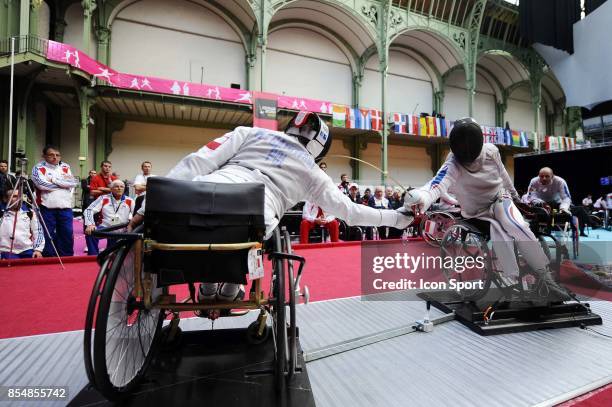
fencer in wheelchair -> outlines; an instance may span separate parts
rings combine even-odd
[[[351,225],[388,226],[404,230],[414,219],[403,211],[381,210],[354,203],[338,189],[331,179],[316,163],[330,149],[331,139],[327,125],[314,113],[300,111],[289,123],[284,132],[257,128],[239,127],[185,157],[163,178],[150,179],[145,201],[128,226],[126,233],[96,232],[97,237],[117,238],[119,244],[97,258],[102,266],[88,306],[84,339],[85,365],[91,383],[108,398],[117,398],[129,393],[143,375],[159,342],[162,323],[169,311],[174,317],[165,333],[177,331],[179,311],[200,310],[202,316],[213,319],[223,315],[218,310],[239,308],[260,309],[260,317],[248,328],[247,337],[254,343],[264,339],[266,315],[271,314],[275,353],[275,376],[277,388],[296,371],[296,344],[295,303],[296,290],[305,260],[292,253],[288,231],[282,236],[277,226],[284,212],[300,201],[309,200]],[[255,278],[248,301],[240,301],[250,269],[245,266],[246,251],[261,248],[262,243],[272,262],[272,286],[267,299],[260,288],[261,277]],[[190,296],[181,303],[168,290],[168,285],[189,283]],[[290,301],[285,302],[285,270],[287,269]],[[299,262],[297,278],[293,278],[293,261]],[[289,317],[285,318],[285,305],[289,305]],[[200,286],[196,296],[194,284],[199,282]]]
[[[563,300],[569,299],[568,292],[553,279],[550,270],[549,261],[538,241],[514,203],[521,200],[503,164],[497,147],[488,143],[483,143],[483,136],[480,125],[470,117],[456,121],[449,138],[451,152],[433,179],[421,188],[409,191],[405,196],[405,209],[415,208],[421,212],[426,211],[439,197],[451,188],[461,208],[462,220],[445,233],[444,246],[447,236],[459,231],[465,236],[467,232],[477,230],[477,223],[487,229],[479,236],[486,236],[490,239],[494,254],[497,270],[503,272],[503,277],[519,284],[519,269],[517,250],[539,284],[545,286],[547,295]],[[486,222],[472,221],[476,219]]]

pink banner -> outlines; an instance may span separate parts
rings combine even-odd
[[[252,95],[250,91],[181,81],[163,79],[154,77],[120,73],[100,63],[72,46],[57,42],[49,41],[47,54],[46,58],[53,61],[64,63],[88,73],[112,86],[125,89],[194,97],[219,101],[252,105]]]
[[[278,96],[278,108],[283,109],[302,110],[330,115],[333,113],[332,108],[332,104],[331,102],[302,98],[286,96]]]

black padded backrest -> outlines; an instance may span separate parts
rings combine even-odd
[[[176,180],[160,177],[148,178],[145,209],[145,236],[161,243],[188,244],[200,244],[261,242],[265,233],[264,210],[265,185],[256,183],[231,184]],[[202,281],[207,282],[221,282],[246,283],[248,249],[236,251],[167,251],[155,250],[145,259],[147,269],[159,275],[158,284],[165,285]]]
[[[162,177],[151,177],[147,183],[145,218],[145,234],[159,242],[172,243],[231,243],[260,240],[265,232],[264,211],[264,200],[265,186],[260,183],[231,184],[176,180]]]

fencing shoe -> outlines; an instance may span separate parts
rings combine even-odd
[[[245,295],[245,291],[244,286],[240,284],[226,283],[220,283],[220,285],[216,297],[218,301],[229,302],[237,301],[243,299]]]
[[[198,302],[209,302],[215,300],[219,284],[217,283],[201,283],[199,288],[198,297]]]
[[[542,269],[536,271],[539,281],[539,287],[538,291],[542,296],[546,297],[551,301],[568,301],[572,300],[572,297],[566,289],[561,286],[553,279],[551,274],[548,269]]]

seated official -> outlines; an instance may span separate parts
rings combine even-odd
[[[309,243],[309,232],[316,226],[320,226],[327,229],[330,235],[330,240],[333,242],[339,242],[339,223],[334,216],[325,214],[321,208],[314,204],[306,201],[304,205],[301,224],[300,225],[300,243]]]
[[[529,204],[536,205],[546,203],[554,208],[558,207],[560,211],[578,218],[580,233],[581,236],[587,236],[584,232],[585,226],[591,224],[588,216],[583,207],[579,206],[573,206],[569,189],[566,182],[563,178],[554,175],[552,169],[545,167],[540,170],[538,177],[533,178],[529,184],[527,200]],[[572,223],[572,229],[576,228]]]
[[[5,195],[6,208],[4,214],[0,220],[0,251],[2,259],[35,258],[42,257],[42,252],[45,245],[45,240],[42,227],[35,213],[29,209],[24,202],[19,209],[20,198],[17,193],[12,189],[7,189]],[[17,222],[15,224],[15,218],[17,218]]]
[[[88,255],[97,255],[99,250],[98,247],[98,239],[91,237],[92,232],[99,228],[105,228],[120,224],[129,222],[132,216],[134,205],[133,199],[124,195],[125,185],[123,181],[119,180],[115,180],[110,183],[111,193],[100,196],[84,211],[85,226],[85,233],[92,238],[87,240],[88,250]],[[107,242],[108,247],[114,243],[110,238]],[[94,219],[98,213],[97,221]]]

